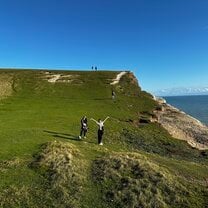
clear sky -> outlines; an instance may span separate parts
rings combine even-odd
[[[145,90],[153,91],[165,88],[195,86],[208,86],[208,0],[0,0],[0,67],[35,68],[84,69],[90,69],[92,65],[96,65],[101,69],[129,69],[134,72],[139,80],[141,85]]]

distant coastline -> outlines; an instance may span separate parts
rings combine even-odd
[[[185,94],[183,95],[165,95],[158,96],[156,97],[160,97],[165,99],[167,97],[186,97],[199,96],[208,96],[208,94]]]
[[[181,110],[199,120],[203,123],[207,125],[208,125],[208,95],[186,95],[184,96],[180,95],[178,96],[162,96],[167,102],[168,103],[177,108]]]
[[[173,96],[193,96],[204,95],[208,95],[208,87],[206,86],[203,86],[199,87],[187,87],[171,88],[158,90],[152,93],[154,94],[154,95],[162,97]]]

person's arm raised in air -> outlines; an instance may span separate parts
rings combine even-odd
[[[97,124],[98,124],[100,123],[95,120],[96,119],[91,118],[89,119],[93,121]]]
[[[107,122],[107,118],[108,119],[111,117],[107,116],[103,122],[103,124],[106,120]]]

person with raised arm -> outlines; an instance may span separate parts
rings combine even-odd
[[[107,120],[108,119],[111,117],[107,116],[104,120],[103,122],[101,119],[98,119],[98,121],[94,120],[96,119],[91,118],[90,120],[94,121],[99,127],[98,130],[98,143],[99,145],[103,145],[102,140],[102,139],[104,132],[104,124]]]

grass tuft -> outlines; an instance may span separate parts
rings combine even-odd
[[[35,160],[32,164],[32,166],[39,170],[43,176],[47,179],[48,183],[48,190],[53,196],[56,200],[55,202],[57,206],[62,207],[76,207],[76,200],[79,199],[82,189],[81,185],[83,178],[79,173],[76,162],[78,162],[75,158],[80,154],[78,150],[71,144],[66,143],[58,141],[55,141],[46,143],[42,147],[42,151],[35,156]]]
[[[189,200],[190,194],[189,190],[180,183],[168,172],[163,170],[154,164],[146,160],[147,159],[136,154],[116,154],[114,155],[108,156],[95,160],[93,165],[92,172],[93,178],[95,183],[102,187],[100,190],[103,196],[103,200],[108,203],[108,207],[122,207],[127,208],[142,207],[149,208],[156,207],[154,208],[169,207],[181,207],[185,208],[192,207]]]

